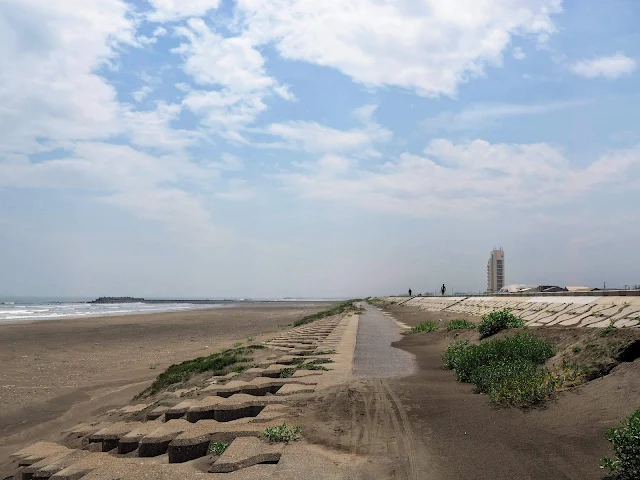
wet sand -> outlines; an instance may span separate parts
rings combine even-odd
[[[286,302],[265,304],[245,304],[237,307],[135,315],[42,321],[0,325],[0,462],[17,446],[46,438],[49,433],[74,424],[91,414],[121,405],[147,386],[160,372],[173,363],[205,355],[230,346],[237,341],[248,343],[247,337],[255,337],[254,344],[268,337],[264,334],[276,331],[306,315],[325,309],[328,304],[321,302]]]

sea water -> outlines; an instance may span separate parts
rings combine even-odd
[[[118,315],[147,313],[180,311],[196,309],[225,307],[230,305],[214,304],[166,303],[149,304],[142,303],[91,304],[81,300],[76,301],[63,299],[26,298],[0,298],[0,323],[40,320]]]

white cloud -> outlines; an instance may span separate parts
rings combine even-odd
[[[474,76],[482,75],[486,66],[501,65],[503,52],[515,35],[533,35],[543,39],[556,31],[551,16],[561,11],[561,0],[513,0],[497,2],[472,0],[426,0],[422,2],[385,2],[362,0],[299,1],[295,0],[238,0],[238,8],[242,14],[247,33],[256,43],[273,43],[284,58],[298,60],[335,68],[356,81],[370,87],[395,86],[410,89],[423,96],[454,95],[459,84]]]
[[[277,175],[287,189],[303,197],[339,202],[343,204],[382,212],[419,217],[443,215],[466,215],[489,214],[514,208],[522,208],[575,201],[579,195],[614,181],[619,188],[630,187],[640,168],[640,148],[613,153],[602,157],[584,169],[571,164],[560,151],[546,144],[494,144],[481,140],[458,143],[443,139],[430,141],[421,156],[403,153],[396,159],[377,167],[362,165],[356,168],[346,159],[322,157],[316,164],[304,164],[302,170]]]
[[[137,42],[142,45],[145,46],[153,45],[153,44],[157,43],[157,38],[155,37],[150,37],[143,35],[139,35],[141,36],[136,37]]]
[[[166,22],[177,21],[184,18],[193,17],[198,17],[202,16],[211,10],[217,9],[220,4],[220,0],[147,0],[153,9],[148,15],[149,20],[155,22]]]
[[[152,86],[146,85],[140,89],[136,91],[132,94],[132,96],[136,102],[141,103],[153,90]]]
[[[631,73],[637,69],[637,61],[627,56],[620,52],[613,55],[575,62],[570,68],[572,72],[578,75],[588,78],[603,77],[609,79],[614,79]]]
[[[540,115],[565,109],[583,106],[588,102],[580,101],[566,101],[537,104],[483,104],[473,105],[459,112],[443,112],[434,117],[427,119],[421,123],[427,129],[431,131],[459,131],[485,129],[496,125],[500,120],[513,117],[532,115]]]
[[[270,124],[263,128],[247,129],[248,132],[278,137],[280,141],[270,143],[246,142],[250,145],[266,148],[276,148],[305,151],[312,153],[344,153],[348,152],[357,157],[380,157],[376,145],[388,143],[393,137],[393,133],[375,122],[373,117],[378,105],[366,105],[353,110],[352,116],[362,123],[362,127],[343,130],[332,128],[317,122],[303,121],[290,121]]]
[[[221,157],[221,161],[214,164],[222,170],[233,171],[240,171],[244,169],[244,164],[242,160],[238,157],[228,153],[224,153]]]
[[[522,49],[523,48],[517,47],[515,47],[512,52],[512,56],[517,60],[522,60],[527,57],[526,56],[526,55]]]
[[[229,167],[230,159],[224,157],[222,162],[203,162],[196,164],[186,156],[174,153],[163,155],[151,155],[125,145],[80,142],[73,147],[73,151],[64,158],[33,163],[26,160],[10,163],[0,162],[0,187],[6,186],[29,188],[59,188],[69,190],[78,189],[92,192],[91,199],[119,207],[138,217],[160,222],[184,236],[186,229],[192,234],[202,235],[212,241],[220,232],[213,224],[201,193],[215,187],[225,193],[225,187],[221,187],[223,171]],[[242,192],[237,184],[227,181],[227,185],[236,186],[234,192],[238,196],[242,193],[247,196],[249,189],[245,185]]]
[[[269,124],[263,131],[267,134],[281,138],[283,142],[264,146],[288,148],[310,152],[357,152],[357,156],[379,156],[379,154],[373,146],[378,143],[387,143],[392,137],[392,133],[388,130],[377,125],[363,129],[339,130],[314,122],[293,121],[289,122]]]
[[[247,180],[237,179],[232,179],[227,182],[227,186],[216,193],[215,197],[227,201],[233,201],[237,202],[242,201],[247,201],[253,199],[256,193],[249,187]]]
[[[107,138],[120,130],[119,118],[119,106],[114,88],[95,72],[115,60],[118,46],[135,43],[134,33],[135,27],[126,4],[119,0],[71,0],[63,2],[43,2],[36,0],[23,0],[19,2],[0,2],[0,103],[2,110],[0,117],[0,151],[16,151],[30,153],[80,139]],[[40,145],[39,139],[47,139],[47,147]]]
[[[153,35],[155,37],[160,37],[165,35],[168,33],[166,29],[163,27],[158,27],[154,30]]]
[[[287,99],[292,98],[289,92],[277,83],[276,79],[266,74],[263,57],[248,38],[240,36],[236,37],[224,37],[214,32],[202,19],[190,19],[185,26],[176,28],[176,33],[187,40],[172,52],[183,55],[184,61],[183,70],[193,78],[199,89],[190,91],[184,99],[184,105],[196,114],[203,117],[202,123],[215,130],[237,130],[255,121],[259,114],[267,108],[263,100],[268,95],[275,94]]]
[[[176,128],[172,127],[172,122],[176,121],[182,110],[181,105],[158,102],[154,110],[142,111],[136,111],[124,108],[121,113],[121,121],[127,136],[133,145],[164,151],[171,151],[182,150],[204,139],[203,134],[198,131]]]

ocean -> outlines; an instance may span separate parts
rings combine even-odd
[[[75,318],[146,313],[179,311],[208,308],[221,308],[230,306],[230,304],[201,304],[179,303],[161,303],[155,304],[137,303],[96,304],[82,303],[93,299],[63,299],[41,298],[0,298],[0,323],[40,320],[49,320],[65,318]]]

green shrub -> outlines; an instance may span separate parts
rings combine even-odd
[[[438,325],[437,323],[432,321],[427,321],[429,322],[422,322],[416,326],[415,325],[412,329],[411,327],[410,333],[428,332],[438,331]]]
[[[285,423],[281,424],[283,425],[278,426],[266,427],[263,433],[270,441],[275,442],[289,442],[295,440],[299,435],[301,431],[301,427],[297,426],[293,427]]]
[[[454,370],[457,380],[475,385],[478,392],[488,394],[491,401],[499,403],[527,406],[537,403],[549,397],[558,386],[560,380],[569,379],[569,373],[560,376],[539,366],[556,353],[552,344],[545,342],[530,334],[518,334],[512,337],[487,341],[477,345],[472,345],[465,340],[455,342],[447,347],[443,356],[445,367]]]
[[[447,323],[445,328],[449,331],[456,330],[461,330],[465,329],[472,330],[476,329],[476,325],[473,323],[463,319],[458,319],[456,320],[452,320]]]
[[[523,320],[511,313],[509,309],[504,309],[497,311],[488,313],[483,316],[478,328],[481,338],[485,338],[493,335],[504,329],[524,327],[525,326]]]
[[[490,401],[497,403],[524,406],[534,405],[548,399],[555,390],[555,386],[551,379],[550,372],[527,360],[510,360],[494,362],[480,367],[473,372],[472,382],[476,387],[478,392],[488,394]]]
[[[632,480],[640,478],[640,410],[637,410],[622,422],[620,427],[610,429],[605,437],[612,445],[617,458],[613,459],[607,458],[602,458],[600,462],[600,467],[609,470],[610,478],[618,480]]]
[[[229,444],[221,442],[214,442],[210,444],[209,449],[209,453],[218,456],[222,455],[229,445]]]
[[[449,369],[455,369],[457,365],[461,362],[461,357],[467,354],[468,350],[469,342],[468,340],[459,340],[449,345],[448,345],[443,356],[444,366]]]
[[[299,320],[293,323],[294,327],[300,326],[314,321],[323,318],[340,314],[350,310],[355,310],[355,306],[353,304],[355,300],[349,300],[331,308],[311,315],[306,316]]]

